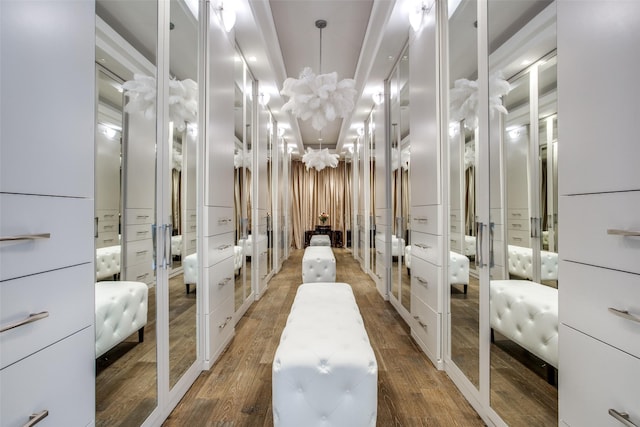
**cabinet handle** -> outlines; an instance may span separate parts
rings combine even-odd
[[[31,323],[45,318],[49,316],[49,312],[45,311],[39,313],[31,314],[26,318],[16,322],[7,325],[0,328],[0,333],[22,326]]]
[[[137,250],[136,255],[142,255],[148,253],[148,250],[140,250],[142,251],[138,251]]]
[[[224,286],[231,281],[231,277],[226,277],[220,282],[218,284],[219,287],[223,287]]]
[[[148,278],[149,273],[145,273],[145,274],[140,275],[136,277],[136,280],[141,280],[146,278],[147,276]]]
[[[136,218],[139,219],[144,219],[149,218],[149,215],[137,215]]]
[[[631,314],[626,310],[619,310],[615,308],[609,307],[608,310],[609,312],[625,319],[640,323],[640,317],[635,316]]]
[[[48,239],[52,236],[50,233],[41,233],[39,234],[21,235],[2,237],[0,237],[0,242],[19,241],[31,241],[44,239]]]
[[[416,280],[426,288],[427,286],[428,288],[428,281],[425,279],[419,276],[416,276]]]
[[[609,408],[608,413],[617,420],[624,425],[628,427],[638,427],[637,424],[633,423],[630,419],[628,413],[624,412],[620,412],[614,409],[610,409]]]
[[[138,231],[137,230],[136,235],[144,235],[148,234],[149,230],[145,230],[147,231]]]
[[[623,230],[617,229],[608,229],[607,232],[608,235],[617,235],[625,237],[640,237],[640,231]]]
[[[380,255],[384,255],[382,254],[384,253],[378,250],[376,250],[376,253]]]
[[[414,218],[414,220],[420,223],[424,223],[428,222],[428,218],[426,217],[418,217]]]
[[[419,316],[414,316],[414,318],[418,323],[418,324],[426,330],[427,330],[428,326],[427,324],[423,323]]]
[[[35,425],[41,421],[48,416],[49,413],[48,410],[44,410],[36,414],[31,415],[29,418],[29,422],[28,422],[22,426],[24,427],[31,427]]]
[[[231,316],[228,316],[225,320],[220,326],[219,324],[219,329],[223,329],[228,323],[232,318]]]
[[[426,249],[425,250],[430,248],[430,246],[420,243],[414,243],[415,246],[422,249]]]
[[[222,245],[217,248],[217,249],[221,251],[227,249],[231,247],[231,245],[225,244],[226,245]]]

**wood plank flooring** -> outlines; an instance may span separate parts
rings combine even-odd
[[[269,288],[259,301],[253,304],[236,326],[236,335],[230,345],[210,371],[202,373],[163,425],[167,427],[176,426],[216,426],[223,427],[252,426],[273,426],[271,404],[271,368],[274,354],[297,288],[301,280],[301,261],[303,250],[294,251],[281,270],[270,282]],[[443,371],[437,371],[413,341],[408,327],[391,305],[380,297],[373,282],[363,273],[348,250],[334,249],[337,262],[337,281],[351,283],[378,363],[378,426],[480,426],[485,425]]]

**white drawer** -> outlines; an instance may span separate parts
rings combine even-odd
[[[119,220],[119,214],[118,210],[104,209],[99,210],[97,208],[94,216],[98,218],[99,224],[104,222],[105,223],[114,223],[118,224]]]
[[[441,304],[438,291],[439,285],[442,281],[442,269],[419,258],[412,258],[411,265],[411,293],[432,308],[435,312],[441,312]]]
[[[622,230],[640,232],[640,191],[569,196],[560,197],[560,206],[559,245],[561,252],[562,259],[615,269],[640,274],[640,237],[626,237],[619,235],[608,234],[608,230]]]
[[[640,276],[632,274],[564,261],[560,261],[561,281],[561,286],[559,294],[559,311],[562,315],[562,322],[598,339],[640,358]],[[609,307],[625,311],[638,318],[638,322],[618,316],[609,311]]]
[[[146,224],[151,224],[155,223],[154,218],[154,209],[136,208],[125,209],[125,225]]]
[[[514,220],[521,220],[528,221],[529,219],[529,213],[528,209],[507,209],[507,221]]]
[[[454,222],[461,221],[462,219],[462,211],[459,209],[452,210],[454,209],[450,210],[450,222]]]
[[[458,222],[450,222],[450,229],[452,234],[460,234],[462,231],[462,227],[460,223]]]
[[[117,235],[119,230],[119,226],[117,222],[115,221],[104,221],[100,222],[99,220],[98,225],[98,233],[113,233]]]
[[[191,222],[196,223],[197,221],[197,211],[194,209],[187,209],[184,215],[184,217],[183,219],[188,222]]]
[[[411,207],[410,229],[414,231],[439,235],[442,234],[442,221],[440,215],[440,205],[428,205],[426,206],[415,206]]]
[[[133,225],[127,225],[125,232],[125,238],[127,242],[134,242],[136,241],[152,239],[153,234],[152,231],[152,224],[135,224]]]
[[[232,298],[223,301],[213,312],[206,314],[205,319],[209,325],[209,334],[207,334],[207,338],[206,348],[211,350],[213,354],[217,353],[220,348],[227,339],[234,334],[234,322],[233,318],[234,310],[234,302]],[[211,354],[207,356],[211,358]]]
[[[93,304],[87,302],[94,301],[94,278],[93,265],[89,263],[81,265],[6,281],[0,284],[0,328],[25,319],[34,314],[46,312],[48,317],[0,333],[0,368],[7,366],[92,324],[94,317]]]
[[[144,240],[134,241],[128,242],[125,246],[126,254],[125,259],[127,268],[139,264],[143,264],[151,266],[153,263],[153,243],[151,239]]]
[[[119,236],[115,233],[100,233],[98,237],[95,240],[96,248],[100,248],[112,246],[119,246]]]
[[[0,371],[0,410],[2,426],[11,427],[23,426],[28,422],[30,415],[47,410],[49,415],[37,426],[87,426],[94,421],[95,393],[95,345],[93,328],[88,327],[70,336]]]
[[[438,336],[441,328],[441,316],[428,306],[412,295],[411,302],[411,313],[412,317],[411,330],[418,340],[423,343],[427,350],[427,354],[435,364],[440,356],[440,341]]]
[[[32,240],[0,242],[0,281],[93,261],[95,257],[94,252],[94,240],[93,199],[84,199],[8,194],[0,194],[0,237],[28,236],[49,233],[50,237]]]
[[[188,234],[182,236],[186,239],[185,245],[186,244],[185,248],[186,248],[187,253],[192,253],[196,250],[197,244],[197,237],[195,233],[186,233]]]
[[[204,246],[208,248],[208,259],[205,267],[210,267],[229,257],[233,256],[234,250],[234,232],[213,236],[205,237],[206,241]]]
[[[125,271],[124,280],[131,281],[136,281],[143,282],[147,284],[154,284],[155,280],[155,274],[152,268],[151,264],[142,263],[144,264],[138,264],[126,267]]]
[[[187,223],[186,221],[185,227],[182,232],[183,235],[187,233],[196,233],[197,231],[197,223],[194,221],[188,221]]]
[[[527,233],[529,233],[529,221],[524,219],[523,220],[515,219],[508,219],[507,223],[507,227],[509,230],[509,232],[514,231],[523,231]]]
[[[442,265],[442,257],[443,237],[429,234],[412,231],[411,240],[412,238],[412,256],[417,257],[430,262],[433,264],[440,266]]]
[[[640,406],[638,405],[640,393],[640,382],[637,377],[640,370],[640,360],[564,325],[561,324],[559,341],[561,345],[559,393],[559,419],[571,427],[594,426],[604,426],[619,427],[623,425],[609,414],[609,409],[628,413],[633,424],[640,425]]]
[[[205,207],[204,236],[211,236],[235,231],[235,221],[234,208],[224,207],[214,207],[209,206]]]
[[[512,245],[524,247],[530,247],[530,233],[527,231],[511,230],[507,230],[507,234],[508,238],[507,241],[509,245]]]
[[[212,267],[208,267],[204,269],[204,277],[205,283],[208,283],[208,299],[209,303],[208,307],[212,310],[217,309],[221,303],[233,295],[235,282],[234,279],[234,272],[233,267],[234,259],[232,256]]]
[[[451,238],[450,241],[450,250],[460,253],[461,253],[462,247],[461,242],[461,238],[459,237],[455,238]]]

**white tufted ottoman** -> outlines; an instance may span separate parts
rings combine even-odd
[[[491,328],[513,341],[554,367],[558,368],[558,290],[554,288],[526,280],[491,280],[490,285],[490,324]]]
[[[121,267],[121,245],[112,246],[99,248],[96,249],[96,280],[101,280],[109,278],[113,278],[120,273]]]
[[[508,267],[509,273],[524,278],[529,279],[533,279],[532,270],[532,256],[533,250],[529,248],[512,245],[508,245]],[[553,252],[544,251],[540,251],[541,257],[541,280],[558,280],[558,254]]]
[[[329,236],[327,235],[313,235],[311,238],[310,242],[310,246],[331,246],[331,241]]]
[[[449,274],[449,279],[450,285],[463,285],[464,289],[464,294],[467,294],[467,290],[469,281],[469,258],[463,255],[450,251]]]
[[[308,246],[305,250],[302,260],[302,283],[323,282],[335,282],[336,278],[336,261],[331,248],[324,246]]]
[[[100,356],[137,331],[139,342],[143,342],[144,334],[144,327],[147,323],[148,287],[146,283],[129,281],[102,281],[95,284],[95,309],[96,359]]]
[[[197,263],[197,253],[193,253],[185,257],[182,263],[183,267],[183,279],[186,289],[186,293],[189,294],[190,290],[190,285],[193,284],[195,285],[197,281],[198,266]]]
[[[343,283],[316,283],[300,285],[274,358],[272,374],[272,386],[274,427],[297,427],[320,426],[344,427],[375,426],[377,415],[377,363],[350,285]]]

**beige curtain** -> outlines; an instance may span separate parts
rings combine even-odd
[[[178,235],[182,234],[181,231],[181,172],[176,169],[172,169],[172,216],[173,234]]]
[[[326,212],[329,216],[327,223],[334,230],[341,230],[343,235],[343,243],[346,242],[346,231],[351,225],[350,221],[352,213],[351,198],[351,164],[347,165],[344,161],[340,161],[337,168],[326,168],[319,172],[314,169],[307,170],[303,162],[295,160],[291,164],[291,193],[292,197],[291,212],[293,235],[293,245],[299,249],[304,247],[304,231],[309,230],[314,230],[319,223],[318,215],[322,212]]]

